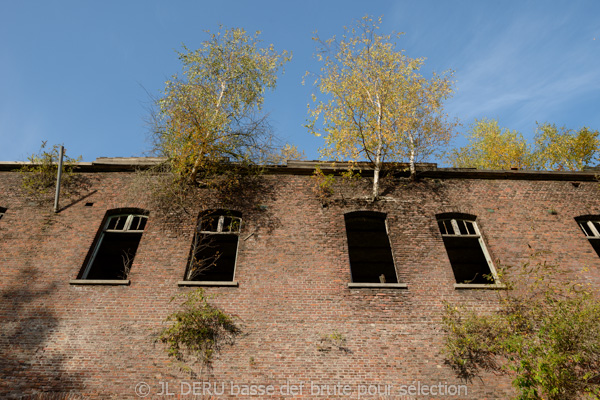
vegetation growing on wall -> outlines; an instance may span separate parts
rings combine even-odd
[[[265,117],[260,115],[266,89],[275,89],[279,69],[291,58],[287,52],[277,53],[272,45],[262,46],[259,36],[260,32],[250,35],[242,28],[222,29],[218,32],[211,34],[209,39],[203,42],[200,48],[192,51],[184,46],[184,51],[177,54],[183,65],[183,74],[167,81],[163,96],[157,102],[157,110],[154,120],[154,135],[156,150],[159,155],[167,157],[173,173],[181,180],[194,184],[198,181],[203,184],[205,176],[212,176],[215,168],[219,168],[223,161],[252,162],[265,159],[265,151],[273,148],[271,131]]]
[[[519,393],[514,399],[525,400],[566,400],[584,398],[599,398],[600,391],[600,298],[590,288],[579,284],[559,282],[557,277],[562,275],[558,268],[543,262],[532,262],[517,271],[510,269],[503,275],[502,280],[509,288],[499,294],[499,308],[493,313],[483,313],[450,304],[445,305],[444,328],[447,334],[445,352],[447,362],[456,372],[459,377],[469,380],[479,377],[482,370],[513,376],[513,385]]]
[[[55,145],[51,148],[47,148],[47,141],[43,141],[38,153],[33,154],[28,157],[29,165],[25,165],[19,170],[22,174],[22,186],[28,195],[37,200],[48,200],[53,197],[56,187],[59,158],[60,156],[60,146]],[[63,158],[63,164],[61,181],[62,193],[68,195],[74,191],[76,180],[73,172],[75,167],[75,163],[81,160],[81,156],[74,159],[66,155],[66,149]]]
[[[328,198],[333,195],[334,191],[333,186],[335,182],[335,178],[333,174],[325,174],[320,167],[317,166],[313,172],[311,178],[314,184],[313,191],[318,199],[323,202]]]
[[[235,318],[209,302],[211,296],[206,295],[203,289],[197,289],[181,296],[185,298],[180,309],[169,315],[165,321],[170,325],[162,330],[158,340],[165,344],[169,357],[173,358],[182,369],[191,372],[195,364],[200,364],[200,368],[209,367],[214,358],[224,346],[233,344],[235,337],[241,333],[241,329],[236,322]]]
[[[429,80],[418,73],[425,59],[412,59],[396,48],[395,40],[399,35],[377,35],[382,20],[375,21],[367,16],[347,29],[341,39],[332,38],[324,42],[315,36],[318,46],[317,58],[324,64],[314,83],[325,100],[319,102],[313,94],[314,105],[309,108],[310,116],[307,126],[310,132],[318,136],[323,135],[326,143],[321,152],[323,158],[341,160],[369,160],[374,170],[372,196],[374,200],[379,194],[379,173],[385,161],[409,161],[412,178],[416,175],[415,162],[431,155],[434,150],[448,143],[452,135],[455,124],[448,121],[443,108],[443,101],[451,95],[453,86],[450,73],[434,75]]]
[[[293,145],[278,146],[267,120],[261,113],[265,92],[275,89],[279,70],[292,57],[285,51],[277,53],[272,45],[263,45],[257,32],[253,35],[240,28],[223,29],[211,34],[196,51],[184,47],[178,55],[183,67],[182,75],[175,75],[167,81],[162,96],[157,100],[152,122],[155,153],[167,159],[164,164],[139,174],[137,194],[150,193],[150,203],[163,219],[175,224],[194,215],[207,203],[204,195],[223,204],[248,200],[248,196],[263,189],[264,182],[260,182],[259,176],[263,169],[262,164],[279,163],[286,159],[303,156]],[[198,188],[210,190],[210,194],[197,190]]]
[[[329,334],[325,334],[321,336],[317,345],[317,350],[320,352],[329,352],[332,350],[337,350],[348,353],[350,351],[347,346],[347,339],[343,334],[336,330]]]

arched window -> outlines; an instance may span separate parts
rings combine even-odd
[[[193,241],[185,277],[185,281],[231,282],[234,280],[239,235],[241,227],[241,213],[234,211],[218,209],[206,211],[200,214]]]
[[[589,215],[585,216],[577,217],[576,220],[592,246],[598,255],[600,256],[600,216],[596,215]]]
[[[107,212],[102,228],[89,255],[86,263],[81,273],[80,279],[99,280],[123,280],[127,278],[147,222],[147,212],[140,210],[125,210],[121,209]]]
[[[475,221],[475,216],[464,214],[441,214],[436,217],[443,240],[454,274],[457,284],[491,284],[496,283],[497,279],[496,273],[478,227]]]
[[[377,212],[365,211],[358,211],[345,214],[345,221],[351,272],[352,276],[352,282],[363,283],[398,283],[386,223],[386,214]]]

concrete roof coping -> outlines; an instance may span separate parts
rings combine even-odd
[[[505,179],[528,180],[562,180],[585,181],[599,181],[600,167],[587,168],[583,171],[555,171],[511,170],[480,170],[473,168],[438,168],[436,163],[415,163],[418,177],[448,179]],[[338,174],[352,166],[367,176],[372,174],[373,167],[367,162],[326,161],[310,160],[287,160],[285,164],[275,165],[265,165],[265,174],[281,174],[310,175],[318,165],[325,173]],[[166,161],[165,157],[98,157],[94,162],[74,162],[76,172],[128,172],[152,167]],[[384,163],[387,170],[383,173],[391,173],[399,177],[409,177],[409,163]],[[0,162],[0,171],[13,171],[27,165],[33,165],[28,161],[24,162],[14,161]],[[393,170],[389,171],[390,166]]]

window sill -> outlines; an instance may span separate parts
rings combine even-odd
[[[359,288],[374,288],[395,289],[408,289],[408,285],[405,283],[366,283],[352,282],[348,284],[348,288],[352,289]]]
[[[237,287],[239,286],[237,281],[178,281],[178,286],[210,286],[231,287]]]
[[[476,289],[497,290],[502,290],[507,289],[506,285],[502,284],[464,284],[455,283],[454,288],[458,290],[469,289]]]
[[[74,285],[127,285],[131,284],[129,279],[125,280],[105,280],[83,279],[74,279],[76,280],[71,280],[70,279],[69,284]]]

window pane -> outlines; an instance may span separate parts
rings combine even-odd
[[[454,234],[454,229],[452,225],[451,220],[444,220],[443,223],[445,227],[447,234]]]
[[[438,221],[438,224],[441,234],[448,234],[448,232],[445,226],[444,221]]]
[[[118,217],[111,217],[109,220],[107,227],[108,230],[114,230],[116,226],[118,221]]]
[[[140,221],[140,217],[138,216],[134,216],[136,217],[133,217],[130,225],[129,230],[138,230],[138,226]]]
[[[469,221],[464,221],[466,225],[468,233],[468,234],[475,235],[476,233],[476,231],[473,222]]]
[[[485,277],[491,275],[491,271],[480,244],[478,237],[445,236],[443,239],[447,252],[455,277],[457,283],[494,283],[493,277],[491,280]]]
[[[598,232],[600,232],[600,222],[594,221],[592,223],[594,227],[595,227]],[[592,233],[592,231],[590,236],[595,236],[594,233]]]
[[[132,219],[131,226],[130,224],[129,230],[133,230],[134,231],[139,230],[143,230],[144,229],[147,218],[143,216],[134,216]]]
[[[465,235],[468,234],[467,227],[466,229],[465,221],[463,220],[457,220],[457,224],[459,228],[459,231],[461,235]]]
[[[592,238],[590,238],[589,241],[592,246],[598,255],[599,257],[600,255],[600,239]]]
[[[362,216],[354,214],[345,216],[351,272],[353,282],[368,283],[380,283],[383,274],[385,283],[398,283],[390,245],[385,225],[385,219],[369,216]]]
[[[115,218],[116,220],[116,227],[111,229],[119,230],[123,230],[125,226],[126,221],[128,216],[120,216]]]
[[[125,215],[117,215],[109,216],[105,227],[98,235],[94,247],[90,249],[87,260],[80,272],[79,279],[97,279],[116,280],[127,279],[133,261],[143,232],[135,232],[135,230],[142,230],[145,225],[147,217],[142,215],[130,214]],[[125,226],[128,220],[131,222],[129,226]]]
[[[583,221],[585,222],[580,222],[579,224],[586,236],[593,236],[593,234],[591,230],[588,225],[587,221]]]
[[[217,214],[217,216],[213,215],[208,215],[210,216],[206,216],[202,217],[201,224],[201,231],[212,232],[217,232],[218,225],[219,219],[220,218]]]
[[[127,277],[141,238],[142,233],[104,232],[101,243],[92,264],[86,279],[126,279]]]
[[[198,233],[195,252],[190,262],[186,276],[186,280],[202,281],[233,281],[234,275],[238,241],[238,236],[234,234],[204,235]]]
[[[226,232],[237,233],[239,232],[240,224],[240,219],[235,217],[225,216],[222,218],[224,219],[223,224],[223,230],[221,231]]]
[[[138,225],[137,230],[143,230],[145,229],[146,221],[147,223],[147,218],[143,217],[141,217]]]

